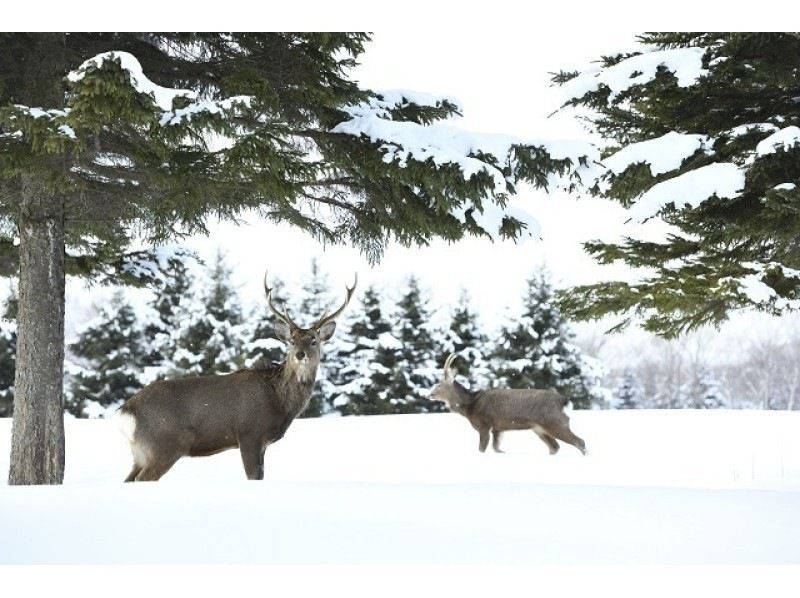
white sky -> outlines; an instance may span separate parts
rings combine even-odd
[[[616,203],[558,193],[550,195],[524,187],[515,201],[540,221],[543,239],[516,244],[469,238],[453,245],[435,241],[429,248],[390,247],[381,263],[372,268],[356,250],[346,247],[325,247],[295,229],[256,221],[244,225],[214,224],[211,236],[195,238],[187,244],[209,259],[220,248],[226,253],[245,302],[254,305],[263,300],[262,275],[266,268],[286,281],[290,288],[305,276],[311,259],[316,256],[334,288],[342,288],[358,270],[362,289],[372,282],[392,294],[398,291],[409,274],[419,275],[434,305],[442,307],[436,316],[446,318],[448,305],[454,303],[462,287],[467,289],[484,321],[490,328],[498,325],[509,306],[517,306],[525,280],[538,264],[546,264],[559,287],[633,276],[624,266],[598,266],[582,251],[581,242],[596,238],[613,239],[621,233],[626,214]],[[606,28],[596,31],[570,31],[563,28],[541,26],[526,32],[518,27],[511,32],[499,29],[479,31],[456,27],[415,31],[410,44],[408,29],[377,31],[353,75],[362,85],[376,90],[398,88],[445,94],[460,99],[465,115],[454,124],[468,129],[539,138],[575,138],[588,136],[576,119],[568,113],[548,117],[559,105],[558,90],[549,86],[550,72],[585,67],[601,55],[635,47],[635,31],[613,31]],[[75,283],[68,287],[68,335],[86,315],[86,293]],[[628,352],[633,338],[640,344],[645,335],[634,333],[612,338],[606,345],[609,356]],[[741,328],[741,319],[725,327],[723,337],[728,338]],[[580,329],[587,333],[593,326],[583,325]]]

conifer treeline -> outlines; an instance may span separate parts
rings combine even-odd
[[[530,279],[522,304],[522,315],[506,323],[495,336],[487,333],[466,291],[449,310],[449,325],[434,325],[431,304],[416,278],[410,277],[403,288],[390,294],[375,287],[364,288],[339,322],[333,338],[325,345],[312,400],[303,416],[417,413],[445,411],[444,406],[429,399],[429,391],[440,378],[443,361],[451,351],[462,356],[454,365],[471,386],[558,387],[572,398],[576,408],[588,408],[605,400],[601,369],[572,343],[572,333],[552,303],[552,289],[542,272]],[[154,292],[148,310],[134,310],[121,290],[100,307],[69,347],[65,403],[68,411],[77,416],[96,416],[121,403],[145,384],[160,378],[223,373],[284,359],[285,347],[272,335],[273,315],[261,304],[246,314],[230,278],[231,272],[221,255],[204,272],[192,274],[183,264],[176,264]],[[297,296],[288,297],[281,280],[272,280],[276,302],[285,305],[302,326],[339,299],[314,260]],[[3,381],[4,365],[0,354],[0,385]]]

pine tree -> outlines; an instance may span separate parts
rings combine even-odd
[[[621,243],[590,242],[585,247],[601,264],[617,261],[654,272],[636,283],[613,281],[573,288],[562,297],[562,304],[572,315],[584,319],[620,314],[619,327],[640,318],[647,329],[668,337],[704,324],[724,321],[732,310],[751,307],[775,314],[799,308],[800,258],[795,245],[800,232],[800,107],[796,77],[800,66],[800,33],[659,33],[640,36],[644,51],[604,57],[598,73],[560,73],[553,79],[564,87],[569,105],[581,108],[580,117],[586,117],[608,144],[602,159],[608,169],[593,191],[630,207],[630,217],[639,222],[655,216],[672,226],[660,242],[640,237],[633,228]]]
[[[150,342],[147,360],[148,365],[154,367],[158,372],[156,376],[160,378],[175,370],[174,356],[177,349],[178,333],[184,320],[183,315],[189,310],[185,307],[193,300],[195,282],[190,273],[186,261],[174,260],[165,270],[164,275],[154,284],[153,297],[151,305],[155,315],[145,328],[145,336]]]
[[[641,388],[635,376],[630,369],[626,368],[623,374],[619,384],[615,391],[614,396],[615,402],[614,407],[617,409],[633,409],[640,408],[642,399],[641,392]]]
[[[491,377],[490,366],[490,349],[488,337],[480,327],[476,312],[472,310],[470,298],[466,290],[462,289],[458,302],[452,313],[450,327],[447,332],[446,353],[457,353],[460,357],[453,362],[452,367],[458,375],[465,377],[478,387],[484,387],[488,385]]]
[[[274,333],[276,318],[274,314],[263,306],[257,306],[248,322],[252,323],[252,331],[248,336],[249,340],[243,348],[245,358],[244,365],[249,368],[262,368],[273,363],[279,363],[284,360],[286,352],[285,344],[277,339]],[[276,305],[285,307],[291,312],[295,311],[286,303],[285,284],[280,278],[276,277],[269,281],[272,292],[272,296]]]
[[[351,243],[376,261],[391,237],[405,244],[424,244],[433,238],[458,239],[466,234],[517,237],[527,234],[525,223],[505,212],[506,201],[520,182],[546,187],[550,173],[562,174],[566,185],[573,185],[588,164],[589,149],[568,154],[540,142],[465,133],[454,144],[452,132],[438,122],[459,113],[460,107],[450,99],[422,94],[366,91],[348,77],[370,36],[358,33],[87,33],[0,33],[0,197],[0,262],[6,274],[19,272],[20,335],[17,363],[9,483],[62,483],[64,466],[62,387],[64,355],[64,292],[66,271],[112,282],[145,284],[155,278],[153,252],[131,250],[138,235],[150,244],[205,230],[208,216],[234,219],[246,210],[255,210],[270,220],[296,226],[326,241]]]
[[[193,303],[186,309],[192,310],[185,314],[185,321],[178,333],[177,349],[174,360],[177,373],[184,375],[206,375],[232,372],[243,365],[243,317],[237,294],[230,281],[231,272],[225,261],[223,254],[218,251],[214,264],[208,272],[207,288],[201,302]]]
[[[142,331],[133,308],[126,300],[122,291],[116,291],[109,302],[100,306],[96,317],[79,333],[78,338],[69,348],[74,360],[70,367],[71,381],[65,401],[65,408],[75,416],[82,417],[103,414],[108,408],[119,405],[144,386],[140,378],[147,355]]]
[[[686,406],[691,408],[700,409],[717,409],[725,406],[725,401],[723,397],[719,382],[709,368],[703,366],[698,368],[692,380],[687,399]]]
[[[568,397],[576,408],[590,408],[592,404],[603,400],[598,382],[599,374],[595,368],[587,367],[587,360],[573,342],[574,335],[555,304],[553,290],[547,274],[544,270],[539,270],[527,282],[527,290],[523,300],[523,310],[521,316],[503,326],[498,336],[492,356],[494,376],[499,385],[508,388],[555,388]]]
[[[411,413],[442,412],[446,410],[443,404],[429,399],[430,390],[439,381],[443,364],[446,357],[444,353],[446,349],[444,341],[433,327],[427,301],[423,298],[418,279],[412,275],[407,281],[407,288],[398,303],[396,312],[393,338],[400,343],[391,349],[398,350],[396,363],[391,374],[389,400],[397,413]]]
[[[0,417],[10,417],[13,413],[16,341],[16,321],[17,299],[16,293],[12,286],[5,303],[5,308],[0,321]]]
[[[342,344],[342,354],[344,365],[339,370],[335,382],[332,404],[343,415],[370,415],[395,413],[396,409],[391,400],[390,384],[392,379],[392,374],[397,366],[400,343],[392,334],[392,326],[384,315],[381,305],[381,298],[375,287],[369,287],[364,291],[359,309],[355,310]]]

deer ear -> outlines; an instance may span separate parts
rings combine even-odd
[[[331,321],[324,324],[318,329],[318,333],[321,341],[324,342],[330,339],[335,331],[336,323],[335,321]]]
[[[279,320],[274,323],[273,329],[275,336],[280,340],[288,344],[291,340],[291,330],[289,326],[285,323]]]

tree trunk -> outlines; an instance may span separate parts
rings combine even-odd
[[[9,484],[59,484],[63,481],[65,459],[62,387],[63,383],[65,283],[64,256],[65,252],[64,203],[62,198],[55,197],[35,175],[28,175],[23,182],[19,217],[20,257],[18,324],[14,412],[9,479]]]

